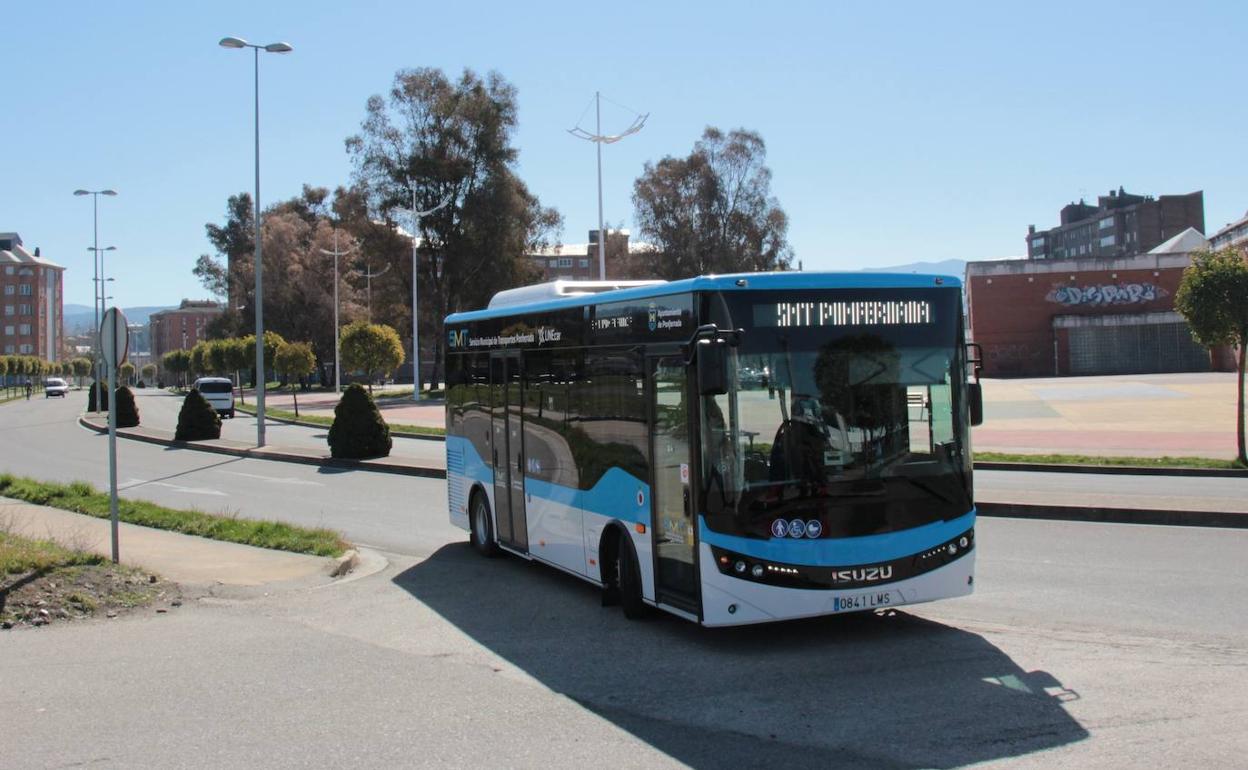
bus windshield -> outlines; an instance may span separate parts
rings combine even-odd
[[[707,526],[716,531],[749,537],[848,537],[891,532],[964,515],[971,509],[970,464],[964,394],[965,367],[961,342],[960,293],[955,289],[820,292],[818,296],[733,297],[726,293],[713,302],[713,314],[746,332],[730,366],[732,385],[728,394],[702,397],[701,426],[703,455],[702,488]]]

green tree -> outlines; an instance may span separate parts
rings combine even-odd
[[[712,273],[756,272],[788,269],[793,253],[787,241],[788,218],[770,191],[771,171],[765,164],[766,151],[763,139],[755,132],[739,129],[726,133],[708,126],[688,157],[665,157],[656,164],[646,163],[642,176],[634,184],[633,200],[639,229],[654,249],[630,256],[621,272],[628,277],[677,279]]]
[[[132,391],[128,387],[120,386],[114,390],[114,403],[117,414],[117,427],[124,428],[137,427],[140,423],[140,414]]]
[[[186,384],[186,376],[191,370],[191,356],[189,351],[183,350],[175,350],[165,353],[162,357],[162,366],[165,372],[172,375],[181,375],[180,379],[183,386]]]
[[[392,327],[380,324],[370,324],[360,321],[348,325],[343,329],[340,344],[341,353],[344,367],[349,370],[362,372],[366,376],[370,395],[373,382],[379,375],[388,374],[404,362],[404,349],[398,334]]]
[[[90,359],[83,357],[78,357],[73,359],[69,362],[73,376],[78,377],[78,386],[82,388],[82,380],[90,374],[92,365]]]
[[[300,378],[308,375],[314,371],[316,364],[316,358],[310,346],[306,343],[297,342],[283,344],[276,352],[274,363],[275,371],[286,378],[291,389],[296,419],[298,416],[297,391]]]
[[[201,340],[194,345],[190,352],[190,366],[191,372],[197,376],[203,376],[209,374],[210,363],[208,359],[209,343],[205,340]]]
[[[131,382],[135,372],[135,366],[127,360],[119,367],[119,380],[123,385]]]
[[[454,82],[437,68],[399,70],[387,95],[369,97],[360,133],[346,140],[347,149],[353,161],[356,189],[367,210],[363,217],[402,223],[410,233],[412,221],[395,211],[400,208],[432,209],[447,198],[449,204],[418,222],[419,248],[420,325],[432,350],[421,357],[434,362],[429,379],[437,381],[445,315],[458,310],[484,306],[495,292],[531,281],[535,274],[524,255],[547,245],[562,223],[556,210],[544,207],[517,176],[518,152],[512,143],[517,124],[517,89],[493,71],[482,78],[468,69]],[[411,297],[413,281],[411,261],[387,250],[376,256],[392,258],[394,279],[383,282]],[[399,319],[395,310],[386,318],[410,329],[412,318]],[[357,232],[366,247],[370,240],[365,229]]]
[[[334,411],[335,416],[327,437],[333,458],[363,459],[387,456],[392,449],[392,438],[387,425],[369,394],[356,382],[346,388]]]
[[[221,420],[215,408],[212,407],[197,389],[192,388],[185,398],[179,414],[174,440],[183,441],[194,441],[220,438]]]
[[[230,371],[229,360],[229,347],[226,340],[209,340],[206,358],[209,364],[210,368],[214,374],[226,374]]]
[[[250,368],[254,360],[254,335],[244,338],[234,338],[221,341],[226,357],[227,369],[235,373],[236,384],[239,389],[240,403],[246,403],[243,394],[243,386],[242,372]]]
[[[8,383],[8,376],[9,360],[7,356],[0,356],[0,381],[7,389]]]
[[[157,366],[153,363],[147,363],[140,369],[141,377],[145,382],[150,384],[155,378],[157,374]]]
[[[252,199],[248,193],[242,192],[229,198],[227,202],[226,219],[222,226],[210,223],[205,226],[208,239],[216,249],[216,256],[200,255],[192,272],[214,296],[228,297],[228,307],[233,308],[251,304],[251,296],[249,287],[253,286],[251,262],[254,255],[254,220]]]
[[[1175,298],[1175,308],[1184,316],[1196,341],[1208,347],[1224,346],[1238,346],[1237,375],[1237,455],[1239,463],[1248,466],[1245,438],[1245,387],[1246,351],[1248,347],[1248,263],[1243,253],[1232,247],[1216,252],[1194,253],[1191,265],[1185,270]]]

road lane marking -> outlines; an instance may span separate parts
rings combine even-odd
[[[216,472],[276,483],[295,485],[324,487],[324,484],[320,482],[292,477],[273,477],[257,474],[234,471],[221,470]]]
[[[189,487],[158,481],[151,481],[140,479],[130,479],[118,485],[118,490],[130,489],[142,486],[153,486],[165,488],[186,494],[216,496],[228,496],[228,493],[209,488],[195,487]]]

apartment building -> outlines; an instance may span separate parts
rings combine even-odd
[[[63,338],[63,267],[43,258],[37,248],[32,252],[25,247],[19,234],[15,232],[0,232],[0,355],[29,355],[52,361],[60,361]]]

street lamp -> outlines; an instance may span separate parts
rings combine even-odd
[[[439,203],[431,209],[421,211],[416,209],[416,186],[411,186],[412,204],[411,209],[397,209],[412,216],[412,258],[413,280],[412,296],[413,314],[412,320],[413,324],[413,401],[420,401],[420,355],[418,337],[418,233],[420,220],[448,205],[452,199],[452,195],[448,195]]]
[[[335,359],[335,393],[341,393],[340,372],[339,315],[339,283],[338,260],[340,256],[345,256],[353,251],[358,247],[354,246],[345,250],[338,250],[338,232],[335,228],[334,235],[334,250],[319,249],[321,252],[334,257],[334,337]]]
[[[596,133],[591,133],[579,127],[567,130],[574,136],[595,143],[597,150],[598,204],[599,215],[598,249],[600,280],[606,280],[603,209],[602,176],[602,156],[601,152],[603,144],[612,144],[640,131],[650,114],[639,114],[628,128],[616,135],[603,135],[601,127],[601,93],[595,92],[596,116]]]
[[[102,386],[101,379],[102,363],[99,348],[100,317],[102,312],[103,296],[102,288],[99,282],[102,273],[99,264],[102,259],[101,252],[98,246],[98,195],[116,196],[117,192],[111,189],[95,190],[76,189],[73,194],[77,196],[91,195],[93,199],[93,268],[95,272],[95,293],[93,297],[94,311],[93,359],[95,375],[96,400],[97,410],[102,403]]]
[[[255,181],[254,219],[255,231],[254,265],[255,281],[254,289],[255,299],[255,315],[257,390],[257,447],[265,447],[265,387],[263,310],[260,187],[259,100],[258,55],[261,50],[273,53],[290,53],[294,48],[285,42],[256,45],[236,37],[225,37],[218,42],[221,47],[233,49],[252,48],[254,52],[254,79],[255,107],[254,111]]]

